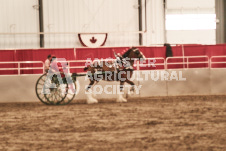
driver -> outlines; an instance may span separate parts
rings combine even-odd
[[[45,73],[49,73],[48,72],[50,66],[50,64],[52,57],[52,55],[50,53],[47,57],[46,61],[45,59],[44,67]]]
[[[68,84],[68,93],[72,94],[75,93],[75,86],[71,78],[71,75],[68,67],[67,66],[68,64],[69,63],[58,60],[57,59],[55,56],[52,56],[52,59],[50,67],[50,72],[48,73],[53,74],[55,74],[57,76],[60,83],[61,89],[65,92],[66,85],[63,82],[61,78],[63,78]]]

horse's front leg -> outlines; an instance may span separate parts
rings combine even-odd
[[[90,90],[93,85],[95,82],[96,81],[90,80],[90,84],[88,85],[86,89],[87,99],[87,103],[90,104],[98,103],[98,100],[94,98],[93,99],[92,92]]]
[[[126,78],[125,82],[131,85],[130,91],[134,92],[135,88],[134,89],[135,85],[134,82],[131,81],[127,79]]]
[[[117,94],[117,98],[116,102],[127,102],[127,100],[123,97],[123,93],[124,81],[120,81],[120,92],[121,93]]]

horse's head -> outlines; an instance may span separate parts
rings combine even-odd
[[[129,58],[133,58],[141,60],[145,60],[145,56],[143,54],[138,48],[132,47],[132,49],[131,47],[128,51],[121,56],[124,58],[128,57]]]

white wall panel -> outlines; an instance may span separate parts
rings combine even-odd
[[[168,0],[166,1],[167,3],[167,8],[170,9],[183,9],[181,8],[185,9],[202,8],[214,8],[215,4],[215,0]]]
[[[129,32],[134,31],[138,31],[138,9],[133,6],[138,4],[137,0],[94,0],[45,0],[44,3],[44,22],[45,32],[76,32],[80,33],[87,32],[91,33],[93,32],[122,32],[127,31]],[[78,42],[77,35],[45,35],[45,42],[47,47],[66,47],[81,46]],[[110,33],[106,45],[116,46],[125,45],[138,45],[138,36],[135,34],[126,34],[120,33],[112,34]],[[130,39],[128,44],[127,39]]]
[[[177,44],[217,44],[215,43],[216,41],[215,30],[169,30],[165,33],[167,34],[168,43]]]
[[[18,33],[35,32],[35,33],[39,32],[38,19],[38,11],[32,7],[35,5],[37,5],[38,1],[36,0],[0,0],[0,33]],[[0,35],[0,48],[12,48],[19,47],[23,46],[23,48],[30,48],[39,47],[39,36],[35,34],[33,35],[26,35],[22,34],[20,35]]]
[[[44,32],[69,32],[73,33],[80,32],[110,32],[107,40],[105,46],[134,46],[139,45],[139,33],[131,33],[129,32],[139,31],[138,14],[138,0],[43,0],[44,18]],[[37,9],[38,4],[38,0],[0,0],[0,33],[39,33],[39,13]],[[146,0],[147,4],[147,32],[143,36],[143,45],[158,44],[164,44],[164,18],[163,2],[160,0]],[[39,35],[35,34],[0,35],[0,48],[35,48],[39,47]],[[46,48],[51,47],[80,47],[81,45],[78,39],[78,34],[46,34],[44,39]],[[143,30],[145,30],[145,9],[144,4],[145,0],[142,0],[143,14]]]
[[[164,23],[165,25],[164,18],[164,10],[163,1],[161,0],[147,0],[147,32],[148,33],[144,34],[144,45],[157,44],[163,44],[165,39],[164,36],[165,28]]]
[[[107,32],[138,31],[138,17],[137,0],[57,0],[43,0],[44,6],[44,32]],[[37,10],[32,7],[38,4],[38,0],[0,0],[0,32],[3,33],[25,32],[23,33],[34,32],[39,32],[38,10]],[[158,44],[164,44],[164,19],[163,0],[147,0],[147,32],[143,36],[143,45]],[[183,14],[190,13],[215,13],[215,5],[214,0],[167,0],[167,13],[172,14],[179,13]],[[215,44],[216,39],[215,30],[185,31],[177,30],[179,31],[167,31],[167,38],[169,43],[192,43]],[[0,35],[0,48],[35,48],[39,47],[39,35],[34,35],[24,34],[22,35]],[[76,34],[54,34],[50,35],[45,35],[45,47],[80,47],[81,45]],[[122,33],[116,33],[112,34],[109,34],[106,46],[132,46],[139,45],[138,38],[140,34]],[[143,1],[143,29],[145,29],[144,6],[144,0]]]
[[[167,0],[166,19],[167,17],[166,24],[167,29],[166,38],[168,43],[181,44],[197,43],[200,44],[216,44],[216,33],[215,12],[215,0]],[[180,22],[184,22],[181,25]],[[177,29],[173,29],[177,27],[179,27]],[[188,16],[190,13],[190,17]]]

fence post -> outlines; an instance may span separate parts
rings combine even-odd
[[[18,75],[20,75],[20,62],[18,62]]]
[[[182,45],[182,49],[183,61],[183,68],[185,68],[185,67],[184,61],[185,63],[184,58],[185,60],[184,56],[185,58],[184,53],[184,45]],[[188,67],[188,66],[187,65],[187,67]]]

